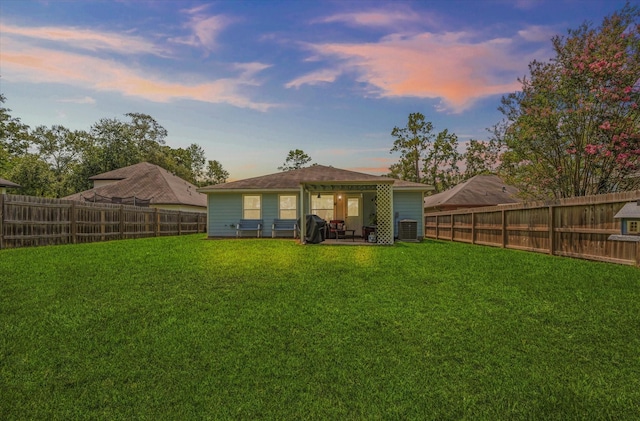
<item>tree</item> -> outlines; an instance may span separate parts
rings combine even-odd
[[[22,123],[19,118],[13,117],[10,115],[11,110],[1,105],[6,102],[6,97],[0,93],[0,175],[5,175],[9,171],[12,157],[27,155],[30,139],[29,126]]]
[[[588,22],[569,32],[566,37],[556,36],[552,40],[555,57],[547,62],[533,61],[529,66],[529,76],[519,79],[522,89],[503,98],[500,110],[505,117],[504,123],[496,138],[506,150],[501,156],[501,169],[510,183],[517,185],[525,195],[538,198],[559,198],[612,192],[640,187],[640,178],[629,176],[640,171],[640,114],[638,107],[640,96],[640,39],[639,8],[627,4],[622,10],[604,19],[600,27],[594,29]]]
[[[290,150],[286,159],[283,166],[278,167],[278,170],[283,171],[287,171],[299,169],[305,167],[312,159],[304,151],[299,149]]]
[[[207,165],[207,169],[205,177],[205,184],[209,185],[216,184],[220,184],[225,183],[228,177],[229,177],[229,173],[224,169],[219,161],[215,160],[209,160]]]
[[[21,186],[20,194],[35,196],[55,197],[55,192],[51,189],[55,182],[55,177],[47,162],[42,159],[36,154],[27,153],[26,155],[14,157],[11,170],[8,173],[8,178]]]
[[[402,178],[409,181],[420,182],[422,178],[422,174],[420,164],[423,158],[423,153],[428,150],[430,144],[435,136],[432,134],[433,126],[431,122],[426,122],[423,114],[419,113],[410,113],[407,124],[404,128],[394,127],[391,133],[392,136],[396,138],[390,152],[400,152],[401,156],[399,165],[393,168],[391,173],[398,173],[402,175]]]
[[[458,163],[463,156],[458,152],[458,145],[457,136],[446,129],[437,135],[435,140],[429,149],[427,155],[424,159],[424,166],[425,176],[422,181],[435,187],[435,192],[440,192],[448,189],[456,185],[461,179]]]
[[[483,141],[472,139],[468,143],[465,153],[462,155],[462,159],[465,169],[462,175],[462,179],[466,180],[480,174],[490,174],[496,172],[498,164],[499,149],[497,144],[494,140],[488,141]]]
[[[34,146],[37,150],[39,157],[48,164],[52,174],[53,182],[49,189],[55,197],[63,197],[75,192],[71,176],[76,167],[80,162],[81,153],[88,141],[88,134],[83,131],[72,131],[60,125],[55,125],[50,128],[43,126],[37,127],[31,134]]]

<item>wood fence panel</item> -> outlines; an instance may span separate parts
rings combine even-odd
[[[547,207],[540,208],[513,210],[505,210],[506,218],[506,222],[505,227],[507,231],[506,238],[505,247],[526,250],[541,252],[547,252],[550,250],[549,237],[549,213]]]
[[[453,219],[453,233],[455,241],[466,242],[470,243],[473,242],[472,232],[473,234],[472,223],[472,219],[473,219],[471,214],[459,214],[455,215],[452,215]]]
[[[501,246],[502,242],[502,210],[492,210],[494,211],[476,213],[475,218],[476,223],[475,227],[476,239],[474,243],[484,245]]]
[[[444,212],[438,212],[425,215],[425,237],[465,242],[539,252],[565,256],[640,266],[640,243],[636,242],[609,240],[610,235],[621,233],[620,221],[613,218],[626,203],[640,200],[640,191],[636,191],[594,196],[481,208],[466,209]]]
[[[15,195],[0,195],[0,248],[8,248],[75,243],[86,243],[100,241],[141,238],[159,235],[173,235],[206,232],[206,214],[194,212],[183,212],[131,206],[127,205],[70,201],[57,199]],[[180,220],[184,221],[181,226]]]

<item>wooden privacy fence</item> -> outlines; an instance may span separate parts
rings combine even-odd
[[[78,243],[85,243],[111,240],[189,234],[206,232],[206,213],[187,212],[113,204],[82,202],[48,198],[3,194],[0,198],[0,249],[22,247]]]
[[[608,240],[611,234],[621,234],[621,223],[613,217],[625,204],[640,199],[640,190],[637,191],[564,199],[554,201],[517,204],[430,213],[425,215],[425,237],[437,239],[500,247],[623,264],[640,266],[640,242]]]

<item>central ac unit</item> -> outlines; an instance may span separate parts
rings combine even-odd
[[[399,221],[399,225],[398,240],[405,241],[418,241],[417,232],[417,221],[415,220],[404,219]]]

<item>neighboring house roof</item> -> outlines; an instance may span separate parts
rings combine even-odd
[[[325,182],[335,184],[339,183],[374,184],[378,183],[393,184],[394,189],[417,190],[425,191],[433,189],[429,185],[362,173],[321,165],[314,165],[309,167],[240,180],[221,184],[207,186],[199,189],[200,192],[208,193],[229,191],[258,190],[299,190],[301,184],[318,183]]]
[[[0,187],[14,188],[18,188],[21,187],[21,186],[8,180],[0,178]]]
[[[497,175],[477,175],[465,181],[446,191],[426,197],[424,201],[425,208],[452,207],[468,207],[491,206],[501,204],[521,202],[515,197],[518,192],[518,188],[505,184]]]
[[[135,196],[141,199],[150,199],[150,204],[182,205],[197,206],[206,208],[207,202],[206,195],[197,192],[197,187],[161,167],[145,162],[136,164],[90,177],[89,180],[114,180],[114,182],[66,197],[64,199],[77,200],[83,200],[83,197],[91,197],[95,194],[110,197],[128,197]]]
[[[621,210],[613,218],[640,218],[640,200],[636,201],[638,202],[633,202],[625,204]]]

